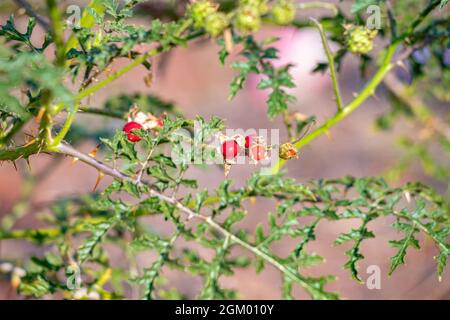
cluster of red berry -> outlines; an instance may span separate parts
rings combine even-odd
[[[136,130],[143,129],[143,126],[139,123],[135,121],[128,121],[124,126],[122,130],[127,134],[127,137],[129,141],[134,143],[140,141],[141,137],[132,131]],[[163,119],[158,118],[157,121],[157,127],[161,129],[164,125],[164,123]]]
[[[254,162],[262,161],[268,157],[268,148],[261,137],[254,135],[249,135],[245,137],[244,141],[245,154],[251,158]],[[221,146],[221,152],[225,160],[230,160],[235,158],[239,153],[241,147],[236,138],[228,139],[223,142]]]

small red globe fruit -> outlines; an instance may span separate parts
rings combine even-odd
[[[250,157],[255,161],[259,161],[263,160],[267,158],[267,149],[265,146],[261,145],[256,145],[250,148]]]
[[[160,118],[158,118],[157,121],[157,125],[160,129],[161,128],[164,126],[164,120]]]
[[[135,143],[133,142],[137,142],[141,140],[141,139],[138,135],[131,133],[130,132],[127,136],[127,137],[129,141]]]
[[[245,137],[245,148],[248,149],[249,149],[251,145],[252,145],[254,141],[256,136],[254,135],[249,135]]]
[[[134,130],[143,128],[142,127],[142,125],[136,122],[132,121],[127,123],[126,123],[123,128],[124,133],[128,133],[127,137],[130,142],[137,142],[141,140],[141,138],[137,135],[131,132]]]
[[[222,154],[225,159],[235,158],[237,155],[239,150],[239,146],[237,142],[234,140],[226,140],[222,145]]]

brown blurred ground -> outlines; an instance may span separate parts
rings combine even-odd
[[[218,48],[210,41],[191,44],[187,49],[175,49],[166,58],[165,67],[157,70],[154,86],[149,90],[142,79],[146,73],[140,66],[99,92],[95,98],[90,101],[92,105],[99,105],[111,95],[122,93],[149,92],[176,103],[188,119],[198,114],[206,118],[215,115],[226,119],[228,128],[283,128],[280,121],[269,122],[266,117],[266,107],[250,85],[231,102],[227,100],[228,88],[233,72],[229,66],[220,66],[217,57]],[[363,279],[367,279],[366,268],[370,265],[379,265],[382,270],[382,290],[370,290],[350,279],[349,271],[341,269],[346,260],[344,252],[348,247],[331,247],[332,242],[338,234],[356,226],[353,222],[323,223],[318,229],[318,240],[308,247],[309,251],[315,251],[327,258],[326,263],[305,272],[316,275],[333,274],[340,278],[327,289],[339,291],[347,299],[450,299],[449,267],[442,283],[437,282],[433,257],[437,253],[431,242],[422,238],[422,251],[408,251],[407,265],[399,268],[391,278],[387,276],[389,257],[395,254],[386,241],[398,237],[389,226],[390,220],[386,219],[369,225],[376,234],[376,239],[364,241],[362,251],[366,258],[359,266]],[[345,175],[364,176],[382,175],[402,154],[395,143],[398,132],[414,134],[415,128],[405,123],[400,123],[395,133],[376,132],[373,128],[374,117],[389,108],[383,97],[383,91],[379,89],[379,100],[370,99],[355,113],[332,129],[330,137],[324,136],[303,149],[299,160],[290,162],[288,166],[289,175],[305,182],[317,178],[341,177]],[[291,108],[308,115],[316,115],[319,123],[334,112],[331,83],[327,75],[311,75],[307,73],[323,55],[315,30],[307,30],[296,33],[284,30],[281,34],[288,37],[291,48],[286,50],[299,66],[298,71],[298,101]],[[80,163],[70,166],[70,160],[63,160],[30,199],[34,205],[66,195],[72,195],[90,192],[95,181],[96,171]],[[278,270],[268,267],[260,275],[256,275],[254,269],[238,270],[234,277],[222,278],[223,285],[238,290],[245,299],[280,299],[280,276]],[[4,164],[0,169],[0,217],[5,216],[19,196],[22,180],[20,172],[16,172],[11,164]],[[350,101],[353,92],[358,90],[364,85],[354,61],[347,59],[340,77],[345,101]],[[2,259],[18,259],[43,252],[22,241],[2,241],[0,245]],[[174,272],[165,272],[171,280],[171,284],[192,299],[201,287],[200,279]],[[199,179],[201,188],[206,187],[212,190],[223,180],[223,174],[217,167],[208,167],[205,172],[195,168],[189,172],[190,176]],[[247,206],[249,214],[243,225],[251,231],[258,222],[266,221],[268,208],[272,208],[273,204],[263,202]],[[250,166],[235,166],[229,177],[239,187],[255,168]],[[442,185],[425,177],[416,168],[408,171],[399,183],[416,180],[424,181],[444,192]],[[120,128],[120,122],[83,115],[83,120],[90,125],[113,125]],[[16,228],[30,228],[41,224],[34,219],[36,211],[32,208],[28,215],[17,224]],[[49,161],[49,156],[43,155],[31,159],[32,172],[36,172]],[[294,244],[285,240],[272,248],[279,254],[287,254]],[[165,234],[170,230],[169,225],[161,224],[158,218],[147,219],[149,224]],[[155,256],[139,255],[140,267],[148,266]],[[0,281],[0,298],[7,298],[8,284]],[[87,153],[95,144],[84,144],[80,148]],[[295,291],[297,298],[307,298],[298,287]],[[125,64],[124,60],[115,62],[114,71]],[[115,260],[119,266],[121,257],[117,255]],[[108,184],[106,180],[100,186],[100,190]],[[202,252],[207,258],[212,252]],[[273,29],[264,33],[275,33]],[[1,16],[2,23],[7,16]],[[19,171],[27,169],[22,165]]]

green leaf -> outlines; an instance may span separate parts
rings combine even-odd
[[[384,0],[356,0],[354,4],[352,5],[351,12],[353,14],[355,14],[367,8],[368,6],[373,5],[378,5],[382,2],[384,2]]]
[[[405,237],[400,240],[393,240],[389,241],[392,247],[397,248],[398,251],[391,259],[389,274],[390,275],[396,270],[398,266],[406,263],[404,261],[408,247],[412,247],[416,249],[420,249],[419,241],[414,237],[414,234],[419,231],[415,226],[415,224],[411,224],[396,222],[393,226],[398,230],[400,230],[405,233]]]
[[[110,229],[114,226],[116,222],[116,218],[111,218],[103,222],[90,226],[91,231],[92,235],[85,239],[82,244],[78,247],[77,254],[78,260],[82,263],[86,261],[90,257],[91,257],[94,250],[96,246],[100,243],[102,239]]]
[[[367,217],[359,229],[353,229],[348,233],[342,234],[335,240],[335,244],[339,245],[349,241],[354,241],[352,248],[345,252],[348,257],[349,255],[349,260],[345,263],[344,267],[351,271],[352,278],[357,281],[362,283],[362,281],[358,274],[358,268],[357,264],[360,260],[364,259],[364,255],[361,254],[360,249],[363,240],[373,238],[376,236],[366,228],[367,223],[369,222],[371,218]]]

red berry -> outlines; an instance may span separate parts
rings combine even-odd
[[[132,121],[127,123],[126,123],[123,128],[124,133],[128,133],[127,137],[130,142],[137,142],[141,140],[141,138],[137,135],[131,132],[134,130],[143,128],[142,127],[142,125],[136,122]]]
[[[232,158],[236,157],[238,153],[239,147],[238,143],[234,140],[227,140],[229,141],[225,141],[222,145],[222,154],[225,159]]]
[[[131,133],[130,132],[127,136],[128,140],[131,142],[137,142],[141,140],[141,139],[138,135]]]
[[[245,148],[248,149],[249,149],[252,144],[255,137],[255,135],[249,135],[245,137]]]
[[[259,161],[263,160],[267,158],[267,149],[265,146],[261,145],[254,145],[250,150],[250,156],[253,160],[258,161]]]
[[[136,122],[132,121],[127,123],[126,123],[123,128],[123,131],[127,133],[130,133],[132,130],[137,129],[141,129],[142,127],[142,125]]]
[[[158,118],[157,121],[157,126],[161,128],[164,126],[164,120],[160,118]]]

